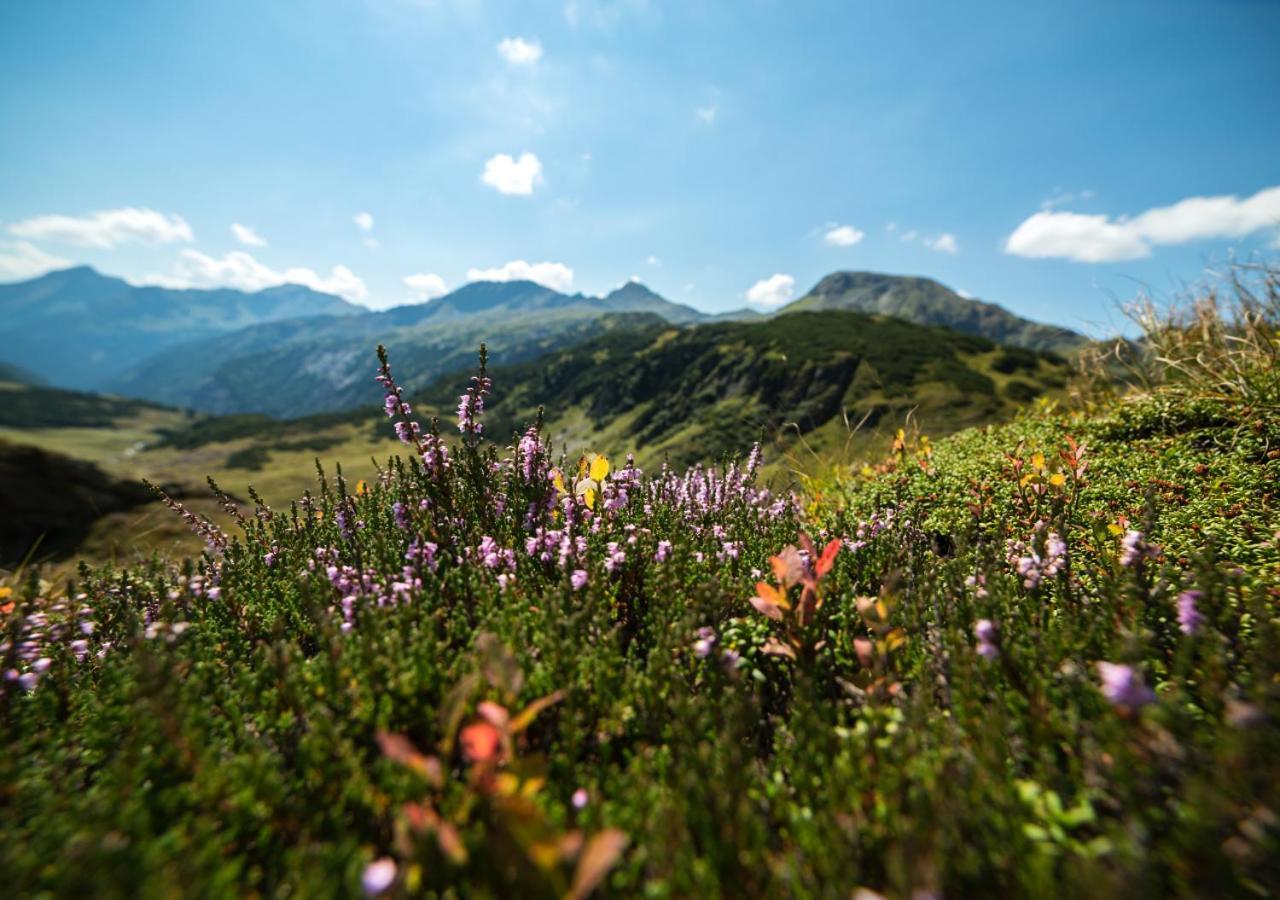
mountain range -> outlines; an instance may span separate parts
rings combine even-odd
[[[400,378],[409,390],[421,390],[443,375],[466,367],[481,340],[506,364],[519,364],[610,335],[665,326],[700,329],[730,322],[759,323],[801,312],[856,312],[890,316],[922,325],[940,325],[964,334],[1031,349],[1065,351],[1085,341],[1073,332],[1023,319],[997,306],[969,299],[930,279],[844,271],[823,278],[808,294],[769,316],[744,309],[714,316],[671,301],[633,280],[602,297],[563,293],[529,281],[473,282],[430,302],[374,312],[294,284],[251,293],[233,290],[179,290],[135,285],[80,266],[17,284],[0,285],[0,360],[34,378],[62,387],[118,394],[216,414],[252,412],[285,418],[358,407],[369,402],[372,348],[382,342],[391,352]]]

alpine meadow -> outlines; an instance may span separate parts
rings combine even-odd
[[[286,4],[14,3],[0,10],[0,867],[8,897],[960,898],[1267,897],[1280,895],[1280,146],[1280,8],[1264,2],[1047,6],[625,0],[322,0],[302,14]]]

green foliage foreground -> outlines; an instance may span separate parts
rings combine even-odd
[[[1280,659],[1277,423],[1240,403],[1162,391],[1085,416],[1043,408],[1007,426],[965,432],[936,446],[903,434],[886,463],[791,496],[754,485],[755,454],[740,468],[647,473],[593,456],[551,468],[552,453],[533,428],[502,453],[477,430],[488,385],[482,371],[460,403],[464,442],[449,459],[431,431],[418,429],[384,367],[388,409],[412,452],[366,486],[330,476],[288,512],[256,507],[234,539],[187,513],[211,544],[202,560],[144,570],[87,572],[67,594],[27,577],[6,596],[0,792],[0,863],[10,895],[462,895],[849,896],[860,888],[895,896],[1263,895],[1280,890]]]

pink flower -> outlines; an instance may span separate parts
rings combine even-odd
[[[974,626],[974,633],[978,641],[977,653],[987,659],[994,659],[999,656],[998,639],[998,629],[994,622],[986,618],[977,620]]]
[[[589,794],[585,788],[578,788],[572,796],[571,802],[574,809],[579,810],[583,809],[589,801]]]
[[[397,872],[397,867],[395,861],[389,857],[383,857],[369,864],[362,875],[362,885],[366,895],[373,896],[381,894],[391,886],[395,879]]]
[[[1129,712],[1154,701],[1156,695],[1144,684],[1141,674],[1128,665],[1108,663],[1104,661],[1097,664],[1102,681],[1101,689],[1105,697],[1114,705]]]
[[[588,574],[585,570],[577,569],[570,575],[570,580],[573,590],[580,590],[587,584],[588,578]]]

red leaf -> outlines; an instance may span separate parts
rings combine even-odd
[[[818,578],[824,577],[833,567],[835,558],[841,548],[842,542],[838,539],[834,539],[826,546],[816,564],[815,569]]]

